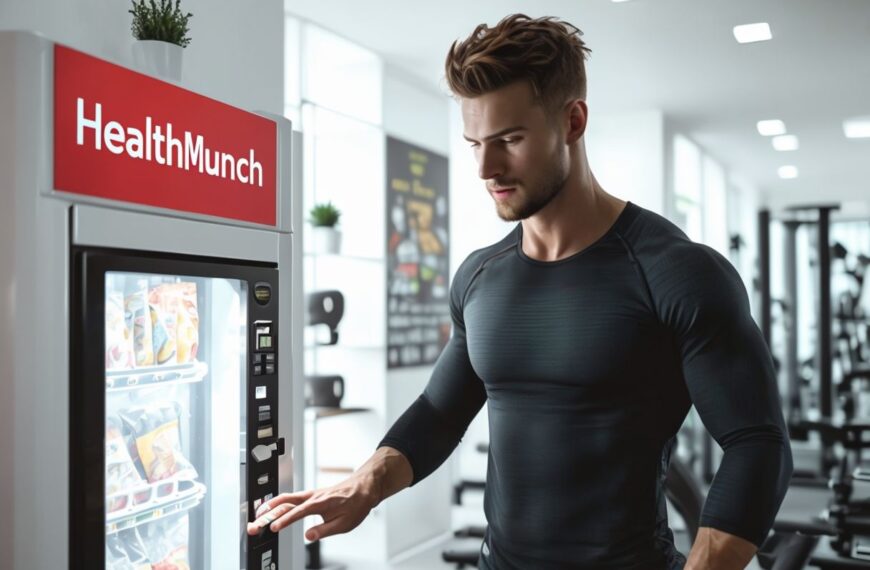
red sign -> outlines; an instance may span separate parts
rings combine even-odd
[[[277,129],[274,122],[175,86],[62,46],[54,46],[54,186],[56,190],[182,211],[271,225],[276,225]]]

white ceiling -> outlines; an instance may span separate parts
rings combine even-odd
[[[850,140],[843,136],[842,121],[852,116],[870,115],[870,0],[634,0],[617,4],[607,0],[497,0],[412,2],[395,0],[288,0],[287,10],[378,52],[392,65],[443,91],[443,61],[450,43],[467,35],[480,22],[492,25],[507,13],[522,12],[532,16],[556,15],[578,26],[593,53],[588,63],[590,121],[595,114],[655,108],[663,110],[679,127],[730,168],[780,202],[786,196],[846,199],[870,196],[865,186],[870,178],[870,139]],[[799,136],[800,150],[778,153],[755,129],[756,120],[775,118],[784,120],[789,133]],[[732,35],[732,26],[763,21],[771,25],[773,41],[738,45]],[[791,163],[801,170],[798,180],[780,180],[776,173],[778,166]]]

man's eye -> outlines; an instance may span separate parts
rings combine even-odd
[[[519,137],[507,137],[502,139],[501,139],[504,144],[513,144],[517,143],[522,139]]]

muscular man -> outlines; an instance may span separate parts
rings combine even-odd
[[[268,503],[248,530],[253,533],[268,524],[277,531],[307,515],[320,514],[325,521],[307,532],[310,540],[354,529],[381,500],[429,476],[451,453],[483,404],[488,403],[490,439],[485,506],[488,528],[478,565],[497,570],[590,568],[627,569],[743,569],[767,535],[791,477],[792,461],[769,352],[750,314],[746,292],[735,269],[713,249],[690,241],[682,231],[659,215],[605,193],[589,169],[583,137],[588,118],[584,63],[587,50],[578,30],[566,22],[513,15],[491,28],[481,24],[466,40],[453,44],[446,61],[447,81],[460,102],[465,132],[500,218],[521,222],[500,242],[471,254],[457,271],[449,296],[454,330],[423,393],[393,425],[370,460],[346,481],[331,488],[281,495]],[[661,487],[676,433],[692,404],[725,453],[702,512],[701,529],[687,560],[674,548]]]

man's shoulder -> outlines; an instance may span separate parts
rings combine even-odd
[[[739,275],[726,257],[708,245],[693,241],[673,222],[652,211],[638,207],[630,222],[624,225],[620,232],[642,272],[646,281],[654,296],[664,293],[668,295],[686,294],[699,288],[707,287],[713,282],[733,291],[740,285]]]
[[[671,270],[676,266],[681,267],[689,266],[699,269],[712,263],[718,265],[724,258],[719,252],[705,244],[693,241],[674,223],[658,213],[636,206],[636,211],[630,222],[621,229],[621,235],[643,267],[650,269]]]
[[[518,224],[500,240],[494,244],[472,251],[459,266],[454,277],[453,286],[460,289],[465,289],[476,273],[490,260],[498,257],[509,252],[516,247],[518,236]]]

